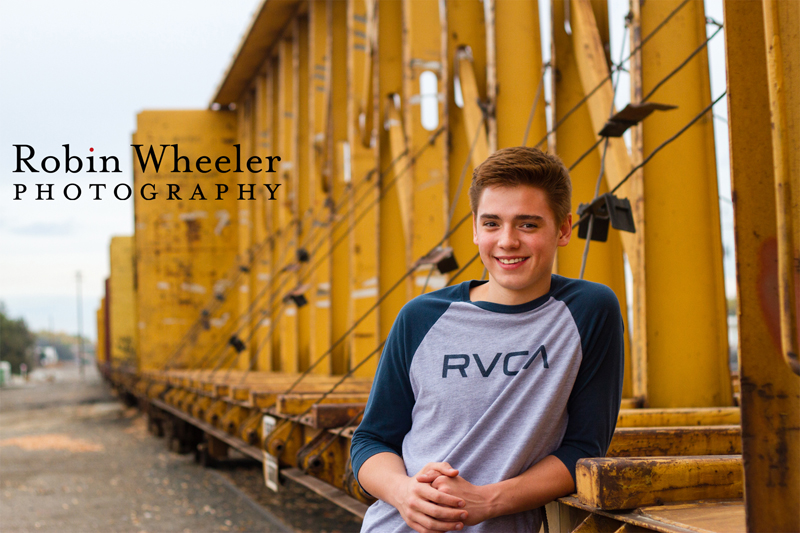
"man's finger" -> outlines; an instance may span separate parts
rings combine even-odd
[[[415,476],[418,481],[424,483],[430,483],[440,475],[443,475],[449,477],[456,477],[459,471],[453,468],[446,462],[441,462],[439,463],[429,463]]]
[[[442,492],[426,485],[422,487],[418,494],[420,498],[424,501],[432,502],[441,508],[450,508],[456,515],[463,511],[458,511],[465,506],[465,502],[462,498]]]
[[[462,498],[443,492],[440,490],[434,489],[434,494],[426,493],[427,500],[439,505],[461,509],[467,504]]]
[[[437,531],[446,531],[459,530],[463,529],[463,519],[460,519],[460,515],[466,515],[465,511],[456,511],[456,517],[452,519],[439,516],[435,516],[430,513],[440,514],[441,507],[429,503],[426,505],[422,506],[422,510],[415,512],[411,517],[414,521],[430,530]]]

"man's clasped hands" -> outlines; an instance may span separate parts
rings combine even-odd
[[[418,533],[461,530],[466,526],[478,524],[492,516],[493,497],[488,486],[474,485],[458,475],[458,471],[445,462],[427,463],[414,477],[408,477],[402,490],[396,492],[397,500],[394,504],[407,524]]]

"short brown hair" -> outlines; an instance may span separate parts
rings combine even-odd
[[[543,152],[536,148],[519,146],[507,148],[496,151],[474,170],[472,182],[469,191],[470,205],[473,212],[477,214],[477,208],[481,194],[485,188],[494,186],[509,187],[524,185],[533,186],[544,191],[558,224],[563,222],[571,211],[571,183],[568,170],[557,156]]]

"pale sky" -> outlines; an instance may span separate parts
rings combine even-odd
[[[260,0],[141,0],[129,2],[47,0],[34,2],[3,2],[0,6],[0,141],[0,297],[11,317],[23,317],[31,328],[77,331],[76,272],[82,271],[83,332],[96,339],[95,315],[108,273],[108,249],[111,236],[133,234],[133,200],[117,201],[110,192],[117,183],[131,183],[130,137],[135,128],[135,115],[143,109],[189,109],[206,108]],[[109,186],[102,201],[94,201],[87,185],[99,181],[84,174],[15,173],[15,144],[33,145],[37,159],[51,154],[63,159],[63,144],[69,143],[71,154],[85,157],[92,146],[98,155],[118,155],[123,173],[100,175]],[[715,122],[721,196],[730,198],[726,125],[720,120]],[[723,34],[718,35],[709,47],[714,97],[725,88]],[[618,58],[621,22],[628,8],[628,0],[610,0],[613,57]],[[721,204],[724,244],[732,252],[731,206],[723,200]],[[36,201],[36,183],[54,183],[54,201]],[[80,183],[84,193],[78,201],[68,201],[62,196],[65,183]],[[707,14],[722,21],[721,0],[707,0]],[[726,258],[727,293],[734,294],[732,264],[731,257]],[[14,183],[25,183],[28,188],[21,201],[14,201]],[[624,107],[629,92],[623,84],[618,92],[618,108]],[[727,115],[724,99],[714,110],[722,119]],[[542,20],[547,21],[547,7],[542,5]]]
[[[129,146],[137,112],[146,109],[206,108],[260,0],[190,0],[140,0],[129,2],[47,0],[32,2],[5,1],[0,4],[0,142],[0,297],[12,317],[23,317],[31,328],[77,331],[76,271],[83,272],[83,332],[95,339],[95,316],[108,272],[108,249],[111,236],[133,234],[133,200],[122,202],[111,198],[110,191],[116,183],[133,181]],[[30,144],[36,151],[35,160],[46,153],[62,157],[67,142],[73,155],[86,156],[90,146],[99,154],[119,156],[122,174],[100,174],[110,188],[103,201],[93,201],[86,184],[99,181],[84,174],[15,173],[15,144]],[[63,199],[63,185],[72,182],[83,185],[84,193],[76,202]],[[54,201],[36,201],[36,183],[54,183]],[[27,183],[28,192],[15,202],[13,183]]]

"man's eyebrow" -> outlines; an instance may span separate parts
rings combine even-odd
[[[530,220],[539,221],[544,220],[544,217],[539,215],[523,214],[514,216],[514,220],[518,221],[523,220]],[[478,218],[482,219],[499,220],[501,216],[494,214],[484,213]]]

